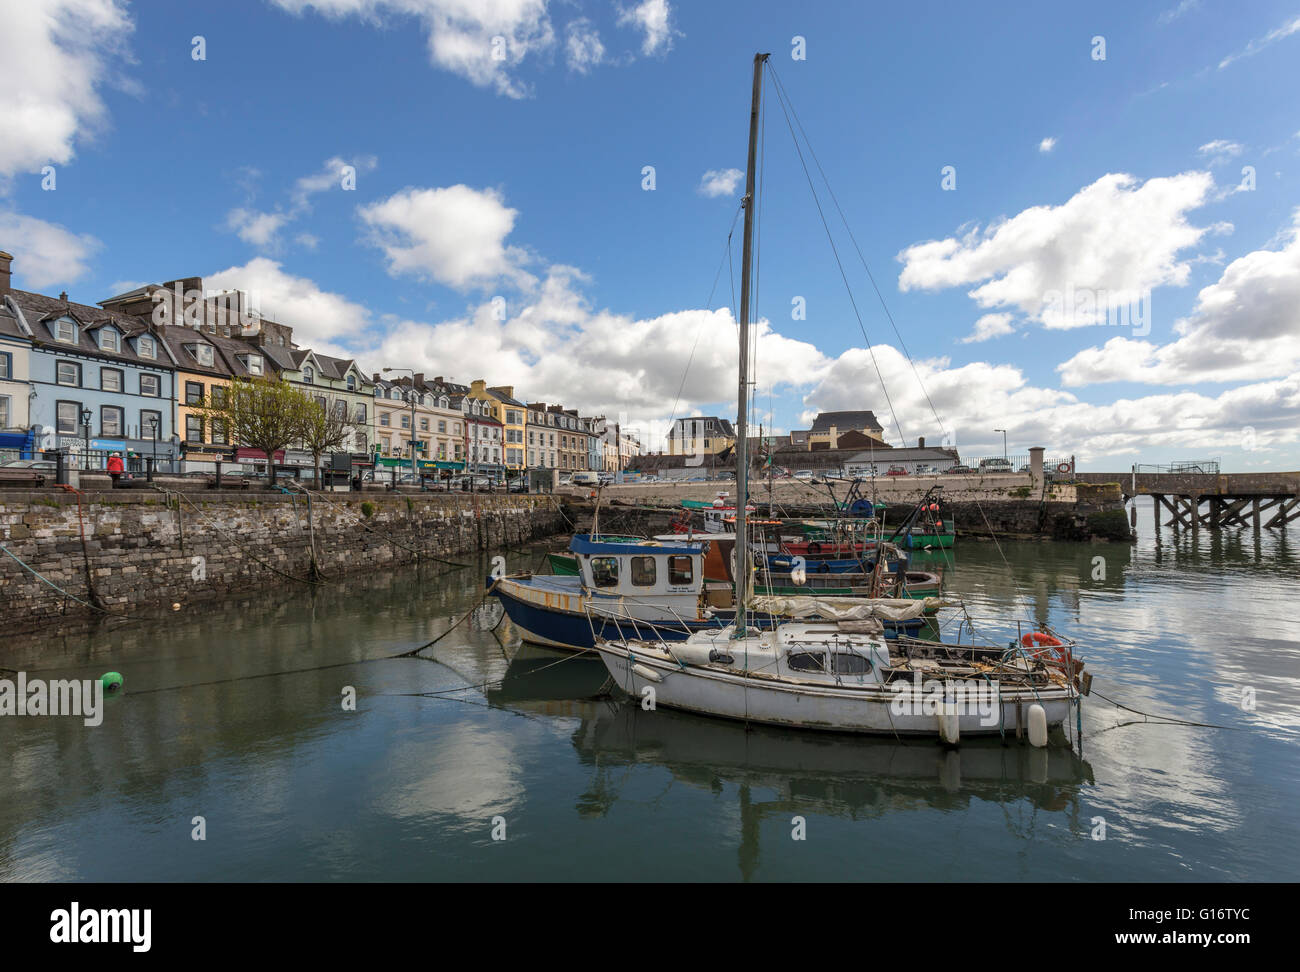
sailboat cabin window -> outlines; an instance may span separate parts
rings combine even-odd
[[[834,656],[835,674],[862,675],[871,670],[871,664],[869,659],[862,655],[848,652],[837,652]]]
[[[599,588],[616,586],[618,582],[618,562],[616,557],[592,557],[591,562],[592,577],[594,585]]]
[[[787,664],[791,671],[806,672],[826,672],[824,653],[818,652],[798,652],[789,654],[787,658]]]
[[[653,586],[656,582],[656,566],[654,556],[637,556],[631,558],[631,574],[633,586]]]
[[[668,557],[668,581],[670,585],[687,585],[693,582],[693,565],[691,556],[681,555]]]

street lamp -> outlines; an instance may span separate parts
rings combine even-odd
[[[148,472],[148,479],[152,481],[152,476],[157,460],[157,437],[159,421],[157,416],[150,416],[147,422],[150,428],[152,440],[152,452],[150,464]]]
[[[82,423],[85,442],[84,459],[83,465],[85,469],[89,470],[90,434],[90,423],[92,416],[91,410],[87,408],[82,408],[80,415]]]
[[[1002,433],[1004,438],[1004,460],[1010,461],[1009,460],[1007,448],[1007,433],[1005,429],[994,429],[993,431]]]

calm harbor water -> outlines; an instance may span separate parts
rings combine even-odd
[[[107,700],[104,723],[91,729],[75,718],[0,718],[0,878],[7,880],[1062,880],[1294,880],[1300,872],[1296,833],[1300,785],[1300,538],[1241,531],[1154,539],[1146,501],[1141,502],[1137,546],[959,542],[947,579],[977,618],[1043,618],[1084,643],[1095,690],[1138,710],[1235,729],[1144,724],[1095,695],[1084,702],[1082,755],[971,741],[952,753],[931,744],[757,729],[597,697],[606,676],[600,661],[517,644],[508,621],[491,633],[499,608],[486,606],[420,658],[392,658],[442,633],[480,598],[486,562],[456,573],[418,572],[352,578],[314,592],[286,589],[76,636],[6,638],[0,666],[51,679],[123,673],[125,694]],[[509,554],[508,569],[538,568],[542,547]],[[355,712],[339,704],[346,685],[357,689]],[[805,818],[806,840],[792,840],[793,817]],[[197,815],[205,819],[206,841],[190,838]],[[1254,691],[1254,711],[1242,708],[1243,690]]]

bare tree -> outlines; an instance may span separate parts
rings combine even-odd
[[[350,444],[357,424],[349,419],[348,402],[340,397],[322,403],[318,400],[308,400],[302,434],[300,438],[305,451],[312,453],[316,487],[320,488],[320,470],[321,456]]]

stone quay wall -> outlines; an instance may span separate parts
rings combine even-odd
[[[557,495],[348,493],[312,494],[254,493],[200,492],[181,494],[138,489],[82,493],[80,518],[75,493],[0,491],[0,542],[13,556],[0,552],[0,626],[10,631],[102,614],[79,600],[116,614],[213,598],[270,585],[297,586],[317,573],[328,578],[359,570],[388,569],[472,552],[505,550],[562,531],[568,523]],[[14,556],[39,573],[49,585],[14,560]]]

